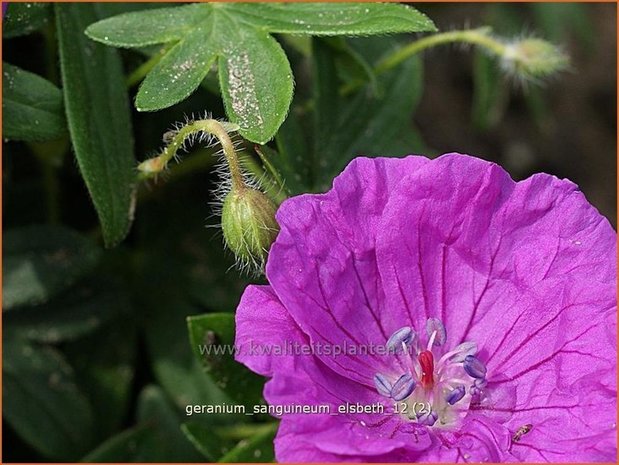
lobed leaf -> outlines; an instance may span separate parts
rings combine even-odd
[[[87,28],[86,34],[93,39],[106,44],[121,47],[141,47],[158,43],[174,45],[145,79],[136,97],[136,108],[140,111],[154,111],[169,107],[190,95],[207,75],[215,57],[217,57],[220,85],[228,118],[241,126],[240,134],[251,141],[264,144],[273,137],[285,119],[292,99],[293,87],[292,73],[286,55],[270,33],[283,33],[322,35],[363,35],[434,30],[434,25],[427,17],[416,10],[402,5],[380,4],[293,4],[287,5],[265,4],[219,3],[215,2],[124,14],[98,22]]]

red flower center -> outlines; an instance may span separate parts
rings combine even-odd
[[[420,382],[423,388],[428,389],[432,389],[434,382],[433,376],[434,370],[434,360],[432,352],[428,350],[426,350],[419,353],[418,358],[422,371],[422,376]]]

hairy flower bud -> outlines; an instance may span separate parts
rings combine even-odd
[[[502,59],[503,66],[509,72],[524,80],[540,78],[546,77],[552,74],[566,69],[569,64],[569,59],[561,50],[551,43],[544,40],[532,38],[529,38],[506,44]]]
[[[222,226],[225,243],[233,252],[241,264],[254,267],[259,270],[263,268],[269,248],[276,237],[280,227],[275,220],[275,214],[276,208],[273,202],[264,194],[256,189],[245,186],[241,188],[235,187],[226,195],[223,203],[222,216]]]

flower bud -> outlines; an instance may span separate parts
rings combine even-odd
[[[522,79],[533,79],[546,77],[556,72],[564,70],[569,66],[569,59],[561,50],[551,43],[544,40],[532,38],[527,38],[511,43],[506,44],[502,59],[504,68]]]
[[[155,174],[159,173],[165,169],[165,162],[162,156],[152,158],[148,159],[140,163],[137,168],[141,173],[148,175]]]
[[[280,227],[275,220],[275,214],[276,208],[273,202],[263,193],[253,188],[243,186],[242,188],[234,187],[224,198],[222,213],[222,226],[225,243],[233,252],[242,265],[251,265],[259,270],[263,268],[269,248],[276,237]]]

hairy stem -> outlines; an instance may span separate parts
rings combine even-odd
[[[489,26],[476,29],[444,32],[425,37],[415,41],[395,51],[380,61],[373,70],[376,75],[382,74],[394,68],[401,63],[412,56],[432,47],[449,43],[465,43],[477,45],[484,48],[495,55],[500,55],[504,53],[505,49],[505,45],[500,41],[491,36]],[[355,80],[343,86],[340,90],[340,94],[344,95],[348,95],[365,84],[364,80]]]
[[[212,119],[205,119],[192,122],[184,126],[174,133],[167,145],[159,156],[145,161],[139,165],[138,169],[140,170],[139,179],[144,180],[155,176],[163,170],[171,159],[174,158],[178,151],[183,145],[186,139],[196,134],[203,133],[209,134],[217,138],[222,147],[224,156],[230,172],[232,185],[233,188],[242,189],[244,184],[240,163],[232,141],[225,127],[219,121]]]

